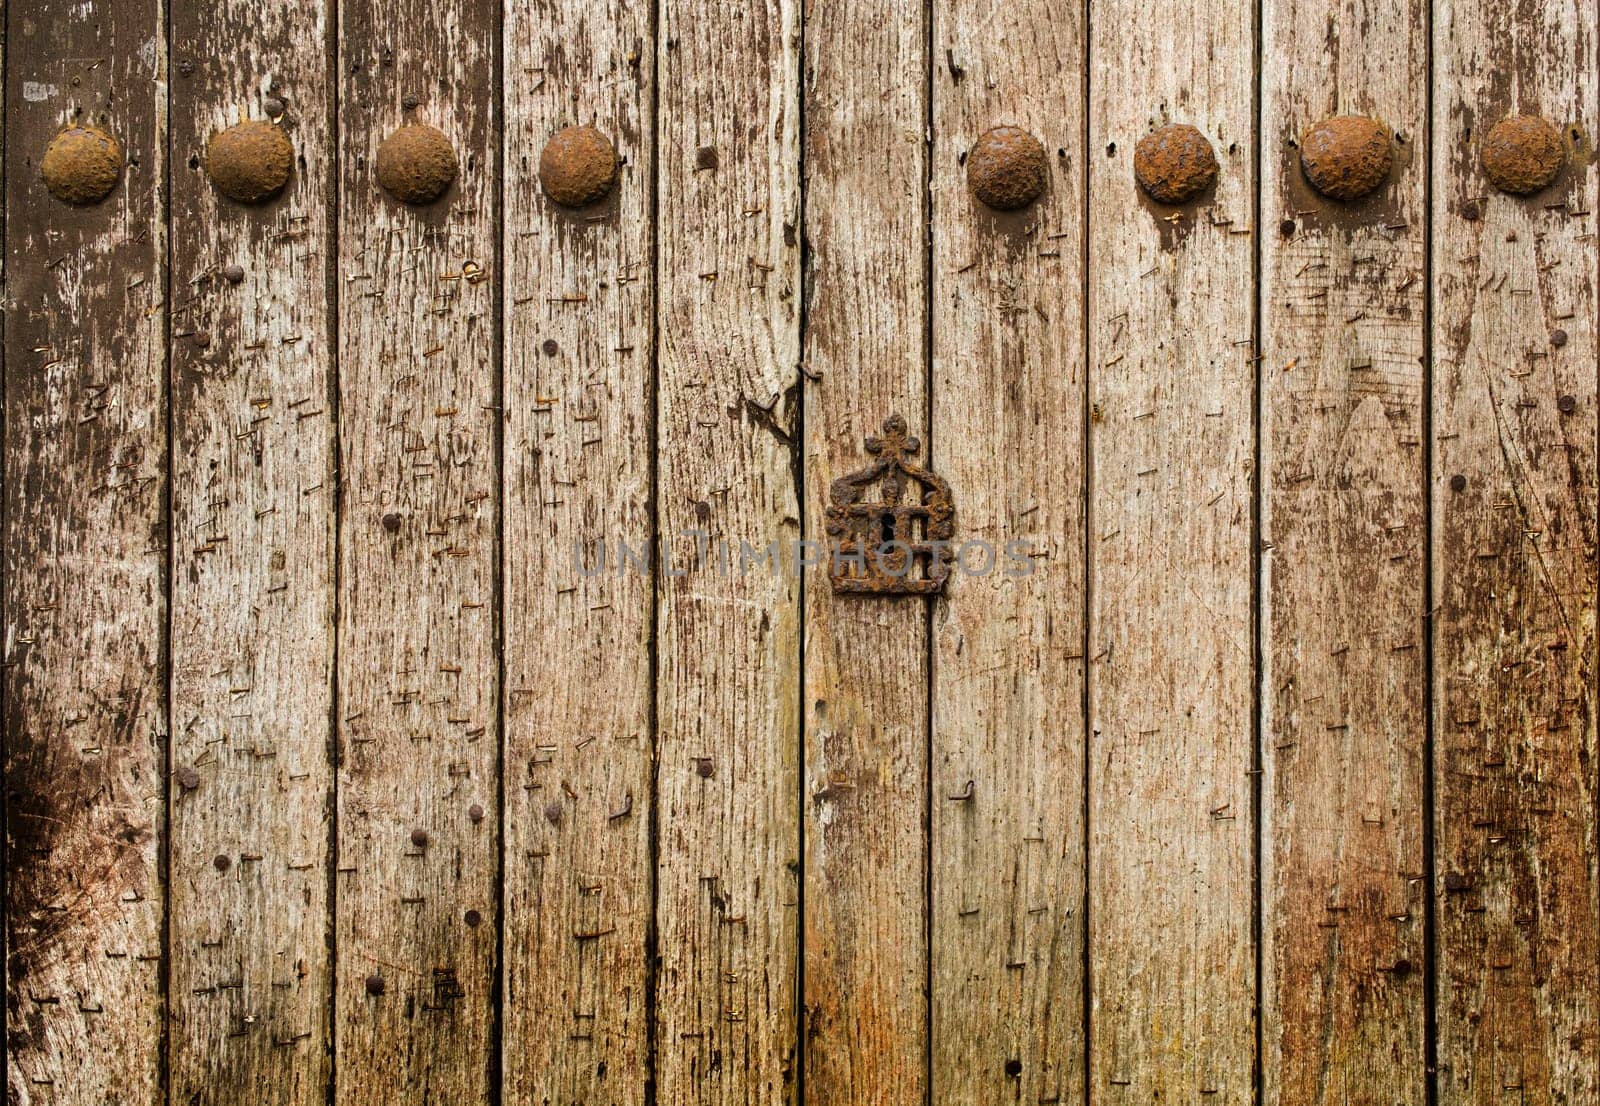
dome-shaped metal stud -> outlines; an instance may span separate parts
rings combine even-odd
[[[1567,153],[1561,130],[1541,116],[1521,115],[1503,119],[1494,125],[1483,139],[1480,148],[1480,160],[1486,174],[1495,187],[1504,192],[1516,195],[1526,195],[1542,190],[1553,182],[1565,164]]]
[[[74,205],[89,205],[104,199],[115,188],[123,166],[123,152],[117,140],[106,131],[94,126],[76,125],[62,130],[50,142],[40,163],[40,173],[47,190],[59,201]]]
[[[294,156],[292,145],[283,130],[271,122],[256,120],[240,123],[213,134],[208,142],[205,157],[205,168],[212,182],[223,195],[239,203],[254,204],[263,202],[278,194],[288,182]]]
[[[458,175],[459,162],[449,140],[439,129],[423,124],[407,124],[393,131],[378,148],[375,173],[381,186],[396,200],[411,205],[425,205],[435,201],[445,194]]]
[[[605,135],[592,126],[571,126],[560,130],[550,138],[540,157],[539,176],[545,192],[555,203],[569,207],[582,207],[598,202],[610,193],[617,177],[618,159],[613,145]]]
[[[967,155],[966,168],[969,189],[980,202],[993,209],[1007,211],[1026,207],[1045,192],[1048,176],[1048,160],[1043,145],[1028,131],[1014,125],[1001,125],[982,134]]]
[[[1391,131],[1377,120],[1360,116],[1337,116],[1319,122],[1303,136],[1300,146],[1301,164],[1305,176],[1317,191],[1328,198],[1343,201],[1354,200],[1373,192],[1386,181],[1391,170],[1393,157]]]
[[[1172,124],[1146,134],[1136,145],[1133,162],[1135,177],[1141,188],[1154,200],[1167,205],[1183,204],[1199,196],[1215,184],[1219,167],[1211,144],[1199,130],[1189,124]]]

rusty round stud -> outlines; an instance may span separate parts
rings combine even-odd
[[[414,828],[410,834],[410,840],[413,845],[419,847],[426,847],[429,841],[429,836],[426,830],[421,828]]]
[[[464,922],[469,927],[475,928],[480,924],[482,919],[481,912],[475,909],[468,909],[464,914]]]
[[[440,199],[456,179],[459,163],[449,139],[439,129],[423,124],[408,124],[393,131],[379,146],[376,162],[376,172],[379,183],[395,200],[411,205],[425,205]]]
[[[968,187],[976,199],[992,209],[1007,211],[1023,208],[1043,194],[1047,186],[1048,161],[1044,147],[1030,132],[1016,126],[1003,125],[992,128],[981,135],[968,153],[966,167]]]
[[[376,997],[381,996],[386,992],[386,982],[382,976],[377,974],[372,974],[367,977],[365,981],[365,989],[368,995]]]
[[[1189,124],[1172,124],[1158,129],[1142,137],[1136,145],[1133,160],[1135,178],[1142,189],[1153,199],[1162,204],[1177,205],[1189,202],[1213,186],[1218,176],[1218,163],[1211,145],[1202,132]]]
[[[221,274],[228,283],[237,285],[242,282],[245,276],[245,271],[242,266],[235,264],[231,264],[224,267]]]
[[[1346,201],[1357,199],[1371,193],[1383,184],[1391,171],[1393,156],[1390,130],[1377,120],[1360,116],[1337,116],[1319,122],[1304,135],[1300,145],[1302,170],[1309,181],[1318,192],[1331,199]]]
[[[213,183],[224,196],[243,204],[255,204],[263,202],[278,194],[288,182],[295,152],[286,134],[275,124],[260,119],[240,123],[213,134],[208,142],[205,157],[205,168]]]
[[[78,206],[96,203],[105,198],[115,187],[123,167],[123,152],[117,140],[107,132],[95,126],[71,126],[61,131],[51,140],[40,162],[40,173],[47,190],[59,201]]]
[[[213,860],[213,867],[219,872],[226,872],[232,867],[232,861],[230,857],[225,854],[217,854]]]
[[[483,806],[478,803],[473,803],[468,809],[467,813],[470,821],[475,824],[481,823],[486,815]]]
[[[549,139],[540,157],[539,178],[545,192],[554,202],[566,207],[584,207],[605,198],[613,188],[617,176],[618,160],[613,144],[603,133],[591,126],[569,126],[559,131]]]
[[[1565,346],[1569,339],[1568,333],[1561,329],[1554,329],[1550,335],[1550,342],[1552,346],[1559,349]]]
[[[1454,474],[1450,480],[1450,487],[1453,492],[1459,493],[1465,490],[1467,486],[1467,478],[1462,474]]]
[[[1522,115],[1502,119],[1490,129],[1480,145],[1480,160],[1486,174],[1497,189],[1513,195],[1527,195],[1541,190],[1553,182],[1566,161],[1566,150],[1560,129],[1540,116]]]
[[[1571,414],[1577,409],[1577,401],[1575,395],[1571,394],[1563,394],[1558,398],[1557,403],[1558,410],[1564,414]]]

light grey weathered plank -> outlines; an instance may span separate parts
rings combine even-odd
[[[979,576],[985,557],[975,546],[936,609],[932,811],[933,1102],[1074,1102],[1082,1098],[1084,1023],[1084,431],[1084,26],[1082,5],[1055,0],[1018,3],[940,3],[934,8],[933,461],[957,497],[957,541],[984,541],[994,548],[995,565]],[[1047,194],[1024,212],[1002,216],[980,205],[968,194],[964,158],[983,130],[1018,124],[1042,140],[1050,162]]]
[[[654,56],[649,9],[636,4],[509,4],[504,38],[506,191],[504,323],[505,343],[505,928],[504,1101],[642,1103],[648,1074],[647,937],[652,912],[651,574],[624,561],[620,545],[647,551],[652,534],[652,80]],[[538,182],[539,153],[559,127],[595,125],[615,143],[624,165],[610,200],[576,213],[554,206]],[[602,555],[604,571],[586,577]]]
[[[171,1085],[174,1101],[321,1104],[330,1079],[328,893],[336,482],[328,279],[332,270],[328,10],[318,3],[259,11],[229,2],[172,6],[173,320],[173,561],[171,633],[174,784],[171,789]],[[215,191],[202,164],[212,134],[245,119],[276,119],[297,150],[296,170],[282,195],[264,205],[241,206]],[[218,23],[238,29],[219,44]]]

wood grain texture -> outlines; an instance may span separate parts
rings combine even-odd
[[[658,1101],[678,1104],[789,1102],[796,1082],[799,828],[799,579],[791,565],[740,564],[741,541],[759,550],[776,541],[784,552],[800,537],[798,491],[799,315],[799,7],[791,0],[769,0],[731,10],[714,0],[668,0],[657,9],[659,266],[658,493],[661,561],[658,565],[658,874],[659,975],[654,1042]],[[722,571],[717,542],[730,542],[731,568]],[[709,552],[695,563],[699,541]]]
[[[175,1102],[321,1104],[330,1075],[328,897],[336,477],[327,278],[332,270],[328,11],[319,4],[257,9],[183,1],[171,7],[174,82],[171,101],[172,229],[173,576],[171,601],[172,797],[171,899],[171,1085]],[[293,178],[280,197],[259,206],[241,206],[216,192],[202,165],[211,135],[242,120],[277,117],[298,153]],[[242,29],[219,42],[218,25]]]
[[[652,918],[651,574],[623,562],[621,544],[646,552],[652,536],[652,89],[654,54],[649,9],[633,4],[554,3],[508,6],[504,40],[506,185],[504,326],[506,358],[505,567],[505,1102],[624,1104],[643,1102],[648,1069],[647,934]],[[580,212],[559,209],[541,192],[538,155],[556,130],[571,125],[595,125],[615,143],[624,165],[610,200]]]
[[[1253,312],[1251,302],[1255,152],[1252,148],[1254,6],[1234,0],[1198,0],[1168,9],[1154,26],[1130,0],[1095,0],[1090,7],[1089,209],[1090,695],[1089,833],[1091,1018],[1090,1101],[1109,1104],[1200,1100],[1221,1106],[1249,1101],[1254,1051],[1252,913],[1252,700]],[[1148,204],[1132,178],[1132,153],[1140,136],[1170,121],[1195,125],[1213,145],[1221,170],[1214,194],[1180,211]]]
[[[987,541],[995,550],[995,566],[979,575],[986,556],[975,547],[935,610],[932,824],[933,1102],[1080,1102],[1083,1093],[1084,881],[1084,195],[1083,6],[1056,0],[1019,3],[940,3],[934,8],[934,466],[955,489],[958,541]],[[1029,209],[1005,216],[980,206],[966,189],[965,154],[986,128],[1019,124],[1040,139],[1050,156],[1050,190]]]
[[[925,1099],[928,1035],[926,900],[928,709],[928,604],[921,600],[833,594],[824,564],[808,577],[805,595],[805,1019],[806,1098],[815,1102],[918,1104]],[[805,230],[808,251],[805,413],[806,533],[826,543],[824,511],[831,482],[871,462],[863,442],[892,414],[899,414],[928,448],[925,280],[927,64],[922,4],[866,5],[817,0],[806,7]]]
[[[1309,4],[1269,0],[1263,9],[1261,312],[1262,597],[1262,992],[1264,1094],[1268,1103],[1422,1102],[1425,1097],[1425,980],[1424,744],[1426,726],[1424,395],[1426,102],[1426,5],[1340,0]],[[1309,187],[1300,168],[1297,139],[1321,119],[1338,113],[1377,117],[1395,130],[1395,165],[1384,188],[1349,204],[1325,199]]]
[[[4,520],[7,1037],[8,1103],[155,1103],[160,1101],[163,961],[162,835],[167,718],[163,674],[166,536],[166,448],[163,189],[166,54],[160,5],[139,0],[111,5],[45,1],[10,11],[6,104]],[[39,177],[39,160],[58,129],[73,122],[100,126],[118,138],[127,160],[115,191],[97,205],[74,209],[51,198]]]
[[[1600,1100],[1600,885],[1597,881],[1596,614],[1596,182],[1590,159],[1596,122],[1596,12],[1591,4],[1502,5],[1445,0],[1434,11],[1433,203],[1435,759],[1438,1076],[1440,1106],[1479,1103],[1573,1104]],[[1569,167],[1553,186],[1524,200],[1496,193],[1479,167],[1479,142],[1494,122],[1510,113],[1541,114],[1563,129],[1574,149]]]
[[[340,426],[342,487],[338,683],[339,730],[336,1029],[338,1103],[480,1102],[489,1098],[497,925],[499,705],[496,632],[498,351],[496,347],[496,5],[483,0],[358,0],[340,5]],[[375,151],[383,138],[405,121],[442,129],[456,150],[460,174],[443,198],[425,208],[404,207],[382,192],[374,178]]]

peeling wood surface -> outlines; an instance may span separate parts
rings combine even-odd
[[[1426,70],[1406,63],[1426,54],[1426,4],[1303,4],[1271,0],[1263,9],[1263,82],[1260,401],[1261,479],[1261,932],[1264,1102],[1291,1104],[1424,1101],[1426,1081],[1426,870],[1423,848],[1426,715],[1425,309],[1426,293]],[[1364,200],[1341,204],[1316,194],[1300,170],[1297,139],[1324,117],[1343,114],[1377,117],[1396,131],[1388,183]]]
[[[228,1102],[220,1071],[262,1103],[320,1104],[329,1076],[328,1017],[333,966],[327,942],[332,772],[330,765],[336,482],[329,278],[334,261],[329,208],[331,130],[328,9],[316,4],[279,8],[258,19],[252,10],[176,2],[172,7],[174,81],[171,94],[172,219],[172,525],[171,646],[172,750],[170,887],[171,1081],[175,1101]],[[277,119],[298,153],[290,184],[275,200],[248,208],[225,198],[213,186],[202,164],[210,137],[244,119]],[[216,21],[250,23],[268,66],[214,48]]]
[[[647,551],[652,530],[653,226],[651,220],[653,39],[648,10],[626,3],[600,5],[578,0],[552,5],[521,3],[508,8],[504,33],[506,210],[503,309],[505,344],[505,777],[504,1098],[506,1102],[643,1103],[648,1072],[648,933],[651,920],[652,702],[652,576],[625,561],[621,546]],[[538,184],[538,153],[560,127],[593,124],[615,142],[623,165],[611,198],[597,208],[574,212],[554,206]],[[603,571],[586,576],[603,554]]]
[[[805,972],[806,1094],[811,1101],[922,1103],[927,1086],[928,952],[924,897],[927,875],[928,603],[833,593],[825,567],[807,577],[805,596]],[[885,8],[820,0],[807,6],[805,151],[807,273],[805,439],[807,537],[825,541],[824,508],[830,483],[872,461],[863,444],[891,414],[900,414],[924,448],[916,460],[926,464],[929,438],[925,286],[926,64],[921,4],[896,3]]]
[[[1172,1100],[1235,1104],[1250,1100],[1254,1053],[1253,842],[1253,315],[1254,212],[1253,5],[1230,0],[1200,0],[1173,8],[1152,28],[1139,5],[1123,0],[1096,0],[1090,5],[1088,327],[1090,424],[1088,777],[1091,1035],[1089,1100],[1109,1106]],[[1132,178],[1132,154],[1140,136],[1167,123],[1191,123],[1210,140],[1221,168],[1212,202],[1177,210],[1146,201]]]
[[[42,0],[6,14],[3,618],[8,1101],[16,1106],[248,1102],[621,1104],[1376,1103],[1600,1105],[1600,784],[1596,724],[1596,12],[1567,2],[1504,7],[1472,0],[1203,0],[1154,21],[1130,0],[907,3],[323,0],[279,8]],[[802,573],[793,542],[822,539],[828,491],[894,413],[954,492],[957,539],[991,542],[998,565],[927,600],[836,595],[823,562]],[[1397,167],[1377,197],[1337,206],[1308,191],[1293,140],[1333,112],[1373,113],[1396,129]],[[220,199],[199,163],[213,130],[277,114],[298,155],[284,195],[256,208]],[[1524,200],[1493,192],[1477,161],[1481,133],[1509,111],[1544,113],[1564,128],[1573,162],[1553,187]],[[963,156],[985,129],[1023,125],[1047,148],[1048,190],[1024,212],[998,216],[969,198]],[[1132,180],[1138,138],[1168,121],[1200,127],[1222,164],[1216,191],[1181,209],[1149,203]],[[109,200],[74,210],[46,195],[37,162],[60,124],[105,122],[130,156]],[[457,184],[434,206],[405,208],[375,184],[377,143],[404,121],[441,127],[461,159]],[[537,179],[544,142],[570,124],[598,126],[623,158],[613,196],[577,213],[554,207]]]
[[[158,1103],[162,1094],[163,923],[166,898],[161,867],[166,791],[166,352],[164,302],[165,45],[159,4],[133,0],[101,15],[64,0],[41,0],[23,12],[12,6],[6,47],[4,545],[4,755],[6,810],[7,1093],[9,1103]],[[67,216],[39,180],[39,157],[60,127],[82,121],[114,133],[129,161],[116,188],[102,204]]]
[[[932,1083],[935,1102],[1070,1102],[1081,1098],[1084,1081],[1084,566],[1084,108],[1081,85],[1087,34],[1081,5],[1053,0],[1018,3],[940,3],[934,8],[933,203],[933,462],[957,491],[957,539],[977,538],[994,545],[996,565],[983,576],[956,572],[935,612],[932,774]],[[979,205],[968,193],[963,157],[986,128],[1018,124],[1038,136],[1049,156],[1047,195],[1025,212],[1001,215]],[[976,571],[985,554],[974,548],[970,566]]]
[[[499,874],[498,503],[497,171],[494,38],[499,8],[483,1],[357,0],[340,5],[339,336],[340,546],[335,1037],[338,1103],[486,1102],[494,1068]],[[375,147],[395,128],[411,121],[435,126],[451,140],[460,174],[443,199],[427,207],[405,207],[381,191],[374,180]]]
[[[1433,382],[1434,823],[1439,1101],[1444,1106],[1518,1100],[1535,1105],[1600,1101],[1600,883],[1596,871],[1600,802],[1595,722],[1596,624],[1596,178],[1591,163],[1596,122],[1596,13],[1592,6],[1567,3],[1510,6],[1442,0],[1434,21]],[[1478,141],[1501,117],[1515,113],[1542,114],[1564,128],[1573,150],[1569,168],[1549,189],[1522,200],[1490,189],[1478,165]]]

